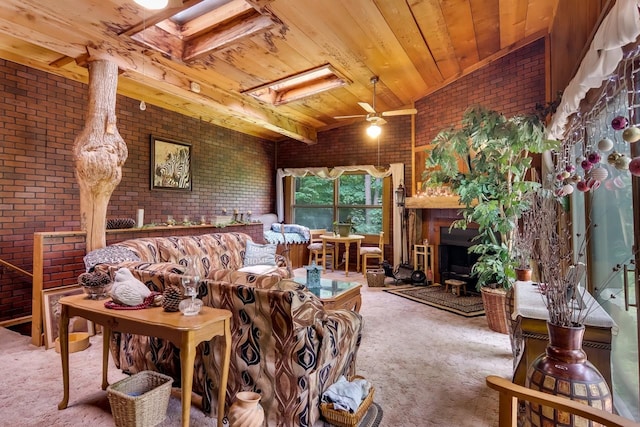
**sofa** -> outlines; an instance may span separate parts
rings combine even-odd
[[[226,395],[227,410],[238,391],[253,391],[260,394],[268,426],[311,426],[320,424],[320,399],[323,392],[341,376],[354,374],[356,358],[362,335],[363,321],[359,314],[350,310],[326,310],[320,300],[303,286],[284,277],[283,267],[278,267],[268,275],[240,272],[243,256],[243,243],[249,237],[240,233],[221,233],[209,236],[134,239],[116,244],[135,254],[141,260],[123,260],[109,264],[108,269],[112,274],[120,268],[126,268],[153,291],[162,292],[171,287],[180,287],[184,256],[198,254],[204,259],[201,266],[203,280],[199,283],[198,296],[206,306],[231,310],[231,360]],[[157,338],[128,334],[113,333],[110,339],[110,349],[117,367],[130,374],[146,370],[153,370],[172,376],[178,385],[180,381],[179,352],[172,343]],[[212,417],[217,416],[218,377],[220,372],[223,341],[220,336],[198,346],[194,370],[193,391],[202,396],[202,409]]]

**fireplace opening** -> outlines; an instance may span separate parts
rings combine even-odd
[[[475,243],[471,240],[478,235],[477,229],[449,229],[449,227],[440,227],[440,244],[438,248],[439,257],[438,268],[442,282],[448,279],[464,280],[467,284],[466,289],[474,292],[477,281],[477,279],[471,276],[471,270],[480,255],[468,253],[468,248]]]

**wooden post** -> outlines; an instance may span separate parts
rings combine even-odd
[[[77,178],[80,190],[81,229],[87,232],[86,252],[106,246],[106,213],[111,194],[120,182],[122,174],[122,166],[128,157],[128,151],[125,143],[117,130],[115,110],[118,73],[118,68],[116,64],[107,60],[100,59],[89,62],[89,88],[88,107],[83,131],[76,137],[74,144],[74,158]]]

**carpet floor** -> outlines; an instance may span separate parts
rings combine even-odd
[[[513,371],[509,336],[490,331],[483,317],[467,318],[389,294],[382,288],[369,288],[362,275],[352,272],[346,279],[343,272],[337,271],[326,276],[340,280],[358,281],[363,284],[361,313],[364,319],[364,333],[357,360],[357,374],[367,378],[375,387],[374,402],[383,410],[379,427],[414,427],[449,426],[472,427],[494,426],[498,424],[498,393],[485,386],[486,375],[498,375],[509,379]],[[70,398],[68,408],[61,411],[56,408],[62,396],[60,356],[53,350],[31,346],[30,338],[0,327],[0,416],[1,424],[17,427],[54,426],[114,426],[106,393],[100,387],[102,341],[100,336],[91,337],[91,347],[70,355]],[[159,425],[165,427],[180,425],[180,399],[172,394],[165,421]],[[216,420],[206,417],[195,404],[191,410],[191,426],[216,426]],[[113,382],[126,377],[110,362],[109,381]],[[307,272],[300,268],[295,274],[304,276]]]
[[[446,291],[444,286],[437,285],[431,286],[412,286],[404,288],[394,289],[385,289],[386,292],[406,298],[466,317],[484,316],[485,312],[481,296],[471,294],[456,296],[450,290]]]

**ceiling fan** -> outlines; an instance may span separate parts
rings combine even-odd
[[[367,132],[370,136],[375,137],[379,135],[381,130],[379,126],[385,124],[386,120],[382,117],[405,115],[412,115],[417,113],[417,110],[414,108],[395,110],[380,112],[376,111],[376,85],[379,80],[378,76],[373,76],[370,81],[373,85],[373,91],[372,104],[361,102],[357,103],[368,113],[366,114],[339,116],[333,117],[336,119],[346,119],[364,117],[366,121],[370,122],[372,124],[367,128]]]

